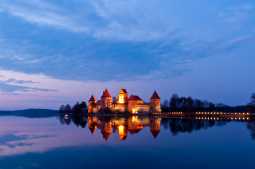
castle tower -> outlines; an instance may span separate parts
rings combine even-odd
[[[96,98],[92,95],[89,100],[88,103],[88,113],[98,112],[97,111],[97,109]]]
[[[103,92],[102,96],[101,97],[101,108],[104,109],[112,109],[112,105],[113,101],[112,96],[111,96],[109,91],[107,90],[109,89],[105,89]]]
[[[155,90],[154,92],[150,99],[150,111],[153,113],[160,113],[161,111],[161,105],[160,98],[157,92]]]
[[[114,101],[113,110],[118,111],[116,112],[120,112],[122,113],[127,111],[128,99],[128,93],[126,89],[120,89],[119,93],[115,100]]]
[[[120,104],[127,104],[128,102],[128,93],[126,89],[120,89],[120,91],[117,99],[117,103]]]

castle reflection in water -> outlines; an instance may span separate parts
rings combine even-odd
[[[220,125],[224,125],[228,122],[226,121],[202,120],[191,118],[165,118],[158,116],[138,116],[134,115],[130,116],[121,116],[123,117],[115,116],[74,116],[70,114],[60,114],[60,122],[66,125],[75,124],[77,127],[86,128],[93,134],[97,132],[101,133],[103,139],[108,140],[112,136],[117,134],[120,140],[126,140],[130,134],[131,135],[137,134],[141,131],[147,128],[151,134],[153,138],[157,138],[160,134],[161,128],[162,126],[165,130],[169,130],[171,135],[176,135],[179,133],[190,133],[196,130],[207,129],[211,127]]]

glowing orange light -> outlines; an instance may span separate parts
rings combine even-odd
[[[119,98],[118,102],[122,104],[126,103],[125,102],[124,96],[122,95],[120,95]]]
[[[137,109],[135,108],[133,108],[132,111],[133,114],[137,114]]]

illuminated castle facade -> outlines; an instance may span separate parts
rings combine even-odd
[[[127,90],[125,89],[121,89],[118,95],[118,96],[113,98],[110,93],[107,89],[105,89],[102,95],[100,100],[95,100],[97,99],[93,96],[89,99],[88,104],[88,113],[96,113],[105,111],[105,110],[122,113],[127,112],[134,114],[136,114],[140,112],[143,113],[147,112],[154,113],[160,113],[161,111],[161,107],[160,98],[157,92],[155,91],[151,97],[150,99],[150,103],[145,103],[140,97],[135,95],[130,95],[129,97]]]

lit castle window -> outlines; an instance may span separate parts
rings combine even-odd
[[[123,95],[120,95],[119,97],[119,101],[118,102],[122,104],[126,103],[125,102],[125,99]]]

